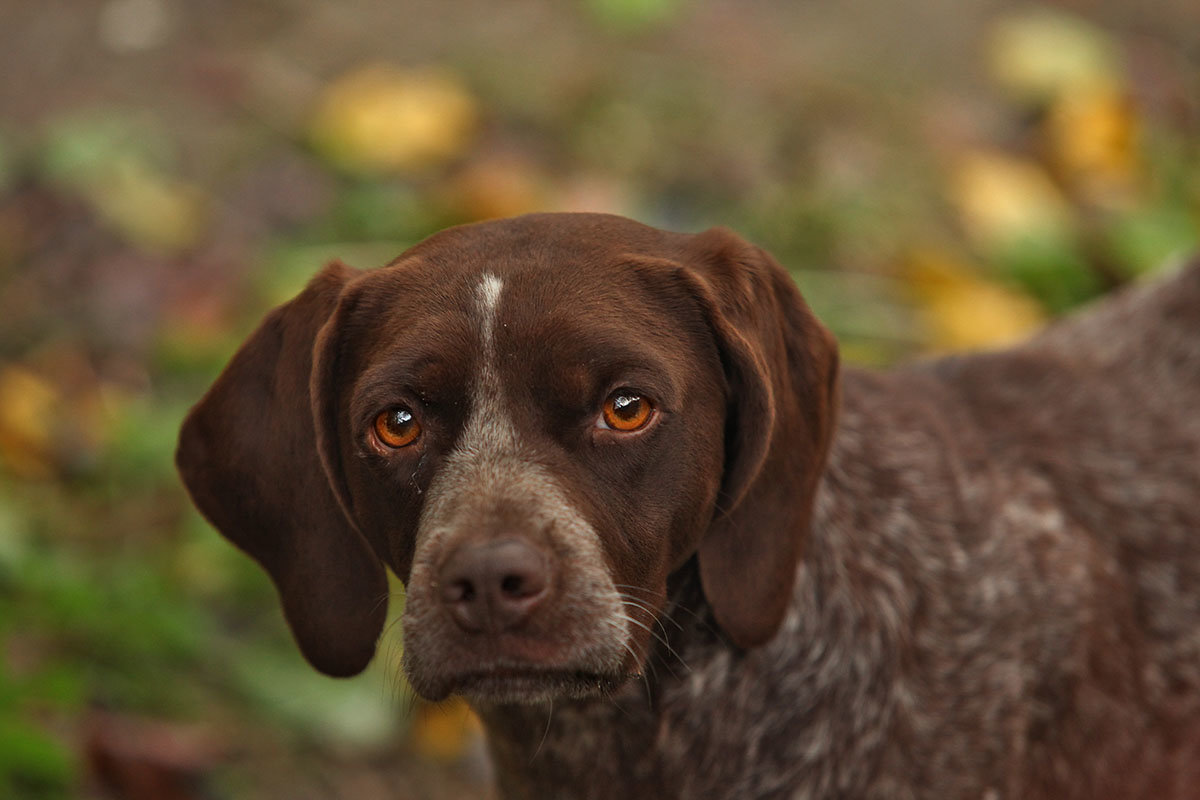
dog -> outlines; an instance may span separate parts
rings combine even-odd
[[[295,299],[271,312],[184,421],[176,462],[194,503],[218,530],[270,573],[298,647],[315,669],[339,677],[360,672],[372,657],[386,614],[385,564],[406,584],[403,666],[413,690],[432,701],[461,694],[483,718],[502,798],[1200,798],[1200,261],[1162,281],[1123,292],[1009,350],[937,359],[879,372],[840,367],[836,343],[773,257],[725,229],[678,235],[609,215],[546,213],[443,230],[373,272],[331,263]]]

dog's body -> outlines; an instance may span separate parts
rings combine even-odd
[[[932,362],[885,373],[840,371],[831,342],[768,256],[721,232],[686,238],[603,217],[550,215],[469,227],[433,238],[384,270],[359,275],[334,267],[264,325],[193,413],[182,438],[179,465],[201,510],[272,573],[304,655],[330,674],[354,673],[370,658],[381,621],[382,560],[407,582],[406,666],[414,686],[428,697],[463,692],[484,716],[504,798],[1188,798],[1200,796],[1200,378],[1200,264],[1056,325],[1019,349]],[[614,396],[653,407],[637,428],[609,414]],[[249,426],[264,403],[280,419]]]
[[[764,648],[735,652],[685,610],[662,628],[680,658],[658,666],[650,704],[643,684],[631,684],[619,703],[499,711],[488,726],[505,732],[492,745],[517,797],[564,797],[572,776],[593,775],[575,790],[580,797],[780,798],[1200,798],[1200,406],[1200,264],[1189,273],[1059,325],[1017,351],[944,360],[886,373],[843,371],[842,412],[790,610],[779,634]],[[700,595],[693,581],[679,602]]]

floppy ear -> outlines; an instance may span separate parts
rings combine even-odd
[[[335,311],[342,290],[355,271],[336,262],[317,275],[297,298],[271,312],[184,421],[176,457],[177,466],[191,497],[206,518],[225,536],[250,555],[269,573],[281,597],[284,613],[303,655],[316,669],[336,677],[359,673],[371,659],[386,616],[387,583],[383,566],[341,507],[318,455],[312,391],[322,392],[321,381],[310,381],[318,332]]]
[[[712,229],[690,240],[685,272],[706,313],[718,345],[728,387],[724,478],[713,522],[701,540],[698,551],[701,582],[717,622],[736,645],[746,648],[763,644],[775,634],[788,608],[795,573],[808,533],[817,487],[826,461],[836,417],[838,357],[834,336],[814,317],[787,273],[771,256],[724,229]]]

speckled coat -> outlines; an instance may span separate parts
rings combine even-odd
[[[887,373],[844,371],[840,420],[789,612],[779,632],[766,647],[739,652],[716,631],[691,564],[672,580],[672,603],[658,630],[674,652],[660,645],[644,682],[628,684],[613,700],[483,708],[504,798],[784,798],[1091,799],[1200,797],[1200,263],[1170,279],[1126,294],[1059,324],[1018,349],[935,361]]]

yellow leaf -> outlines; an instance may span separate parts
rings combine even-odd
[[[61,399],[55,387],[28,369],[18,366],[9,366],[0,370],[0,455],[8,469],[22,477],[38,479],[52,477],[54,470],[54,424],[60,415]]]
[[[1050,155],[1068,181],[1092,201],[1109,205],[1118,205],[1130,199],[1138,172],[1138,126],[1129,99],[1123,91],[1112,85],[1098,85],[1063,95],[1052,105],[1046,121],[1045,130]]]
[[[90,181],[84,187],[88,198],[103,218],[134,243],[153,251],[176,252],[194,245],[203,231],[206,215],[205,201],[200,191],[193,186],[157,173],[136,161],[127,160],[112,165],[104,171],[103,180]]]
[[[1009,344],[1026,336],[1043,324],[1044,315],[1040,307],[1031,298],[984,279],[976,269],[945,252],[935,249],[913,251],[907,260],[905,270],[920,304],[922,315],[929,329],[935,349],[979,349]]]
[[[465,702],[456,697],[436,704],[422,704],[417,708],[411,731],[412,741],[418,753],[427,758],[443,761],[455,760],[464,754],[467,748],[481,733],[481,724]]]
[[[335,163],[351,171],[370,173],[412,171],[443,163],[462,154],[473,139],[479,115],[476,100],[456,77],[447,73],[428,70],[402,70],[377,64],[357,70],[334,82],[325,90],[316,107],[310,131],[315,146]]]
[[[1032,162],[997,152],[977,151],[964,155],[952,169],[949,194],[969,237],[977,244],[987,248],[1002,247],[1025,237],[1066,231],[1071,226],[1071,212],[1066,200],[1044,171]]]
[[[534,165],[521,158],[506,156],[493,156],[471,164],[456,176],[449,188],[451,204],[462,216],[470,220],[482,220],[513,216],[546,209],[545,181]]]
[[[1043,103],[1069,92],[1096,85],[1111,85],[1117,82],[1120,69],[1115,48],[1103,32],[1079,18],[1044,8],[1035,8],[1010,15],[1000,20],[993,28],[988,50],[990,72],[998,84],[1017,98],[1032,103]]]

